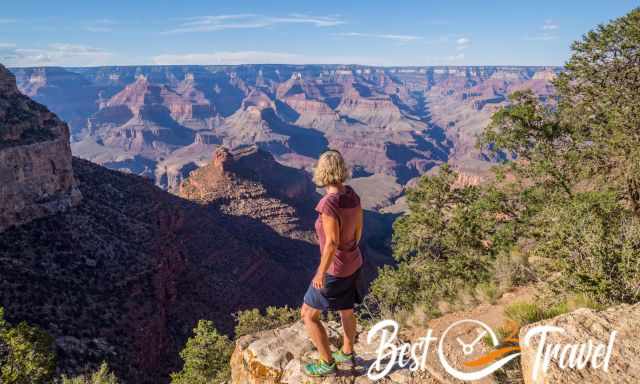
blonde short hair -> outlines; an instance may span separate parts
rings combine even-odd
[[[324,187],[328,185],[334,185],[344,183],[349,177],[349,171],[343,158],[340,152],[336,150],[328,150],[321,155],[319,159],[316,167],[314,170],[313,180],[316,185],[320,187]]]

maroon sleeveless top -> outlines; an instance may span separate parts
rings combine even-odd
[[[359,196],[355,192],[350,186],[345,186],[345,191],[342,193],[329,193],[324,196],[317,205],[315,209],[319,214],[315,224],[315,228],[319,242],[321,254],[324,248],[326,238],[322,224],[321,214],[327,215],[336,219],[340,226],[340,244],[327,273],[333,276],[340,277],[348,277],[357,271],[362,266],[363,261],[358,242],[356,238],[356,228],[359,218],[358,213],[361,208]]]

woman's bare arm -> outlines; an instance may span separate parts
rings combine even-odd
[[[313,286],[316,288],[324,288],[324,275],[329,268],[337,251],[340,240],[340,234],[339,223],[337,219],[323,213],[321,216],[324,233],[326,238],[324,248],[322,252],[320,264],[313,281]]]

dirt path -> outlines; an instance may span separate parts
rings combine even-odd
[[[536,291],[534,286],[518,288],[505,294],[494,304],[482,304],[470,310],[450,313],[438,318],[428,321],[425,327],[411,328],[404,336],[414,341],[420,337],[424,337],[427,329],[431,329],[433,336],[439,340],[448,327],[459,321],[470,319],[477,320],[489,326],[494,332],[506,325],[507,320],[504,314],[504,308],[515,302],[532,300]],[[469,372],[477,369],[466,368],[463,363],[474,360],[493,349],[488,347],[483,340],[476,344],[472,353],[465,356],[458,340],[468,344],[479,338],[479,331],[480,327],[476,324],[466,322],[452,328],[447,334],[443,343],[443,352],[447,359],[453,367],[465,372]],[[430,377],[444,384],[463,383],[453,377],[444,370],[437,354],[437,343],[432,343],[427,359],[426,372]],[[491,376],[474,382],[474,383],[491,384],[496,383],[495,379]]]

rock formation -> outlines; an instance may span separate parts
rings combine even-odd
[[[79,203],[81,196],[77,188],[72,169],[68,127],[47,109],[20,94],[15,84],[15,77],[0,64],[0,232],[11,226],[23,224],[42,217],[64,211]]]
[[[174,89],[166,85],[152,84],[145,75],[140,75],[133,84],[128,85],[121,91],[102,104],[99,111],[90,118],[89,131],[93,137],[108,146],[134,154],[141,154],[149,159],[154,160],[194,141],[194,133],[181,124],[193,120],[194,115],[199,117],[198,112],[204,125],[212,115],[210,106],[201,93],[194,91],[187,80]]]
[[[281,235],[312,242],[314,238],[312,223],[315,218],[313,207],[319,198],[311,181],[306,172],[278,164],[271,154],[254,146],[231,151],[224,147],[219,147],[214,153],[211,163],[192,172],[188,178],[181,183],[178,193],[181,197],[207,205],[211,205],[229,215],[250,217],[267,225]]]
[[[640,367],[638,361],[640,350],[637,340],[640,327],[640,304],[616,306],[599,312],[588,309],[580,309],[571,313],[524,327],[520,333],[521,359],[525,384],[562,384],[577,383],[588,384],[605,383],[628,384],[640,382]],[[548,349],[556,345],[561,345],[557,356],[551,360],[548,372],[540,369],[534,374],[536,356],[540,341],[540,336],[534,337],[528,345],[523,342],[528,331],[535,327],[544,325],[563,328],[564,332],[549,332],[545,342]],[[591,358],[583,369],[560,368],[561,358],[564,354],[565,364],[570,355],[578,356],[578,351],[582,351],[583,356],[599,355],[595,362],[599,367],[593,367]],[[613,331],[617,332],[612,345],[612,353],[608,362],[608,372],[604,371],[602,366],[606,352],[604,347],[601,354],[595,351],[598,344],[608,346]],[[563,352],[565,347],[573,344],[585,344],[585,346],[573,352]],[[591,349],[586,345],[590,341]]]

